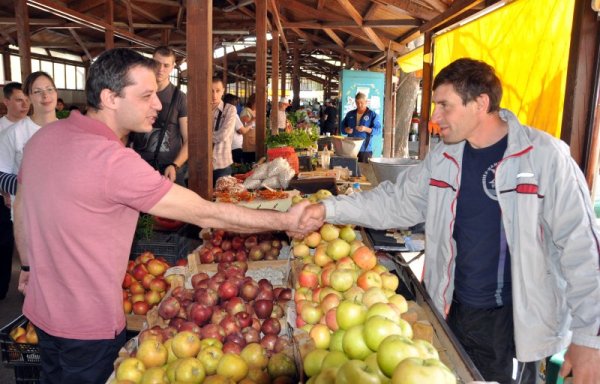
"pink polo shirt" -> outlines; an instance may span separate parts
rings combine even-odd
[[[75,112],[69,118],[44,126],[27,142],[19,175],[20,186],[23,199],[25,233],[29,263],[31,267],[30,278],[26,293],[23,313],[37,326],[49,334],[60,337],[87,340],[113,338],[125,328],[125,318],[122,307],[121,283],[125,272],[139,211],[148,211],[170,190],[172,183],[158,173],[131,149],[125,148],[113,132],[104,124]]]

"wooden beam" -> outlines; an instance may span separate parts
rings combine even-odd
[[[211,99],[209,91],[212,87],[212,76],[213,72],[212,63],[213,52],[212,45],[212,15],[213,11],[212,1],[198,0],[188,0],[187,5],[187,16],[188,22],[186,26],[187,38],[188,83],[187,100],[189,106],[188,113],[189,182],[187,186],[208,201],[212,200],[212,170],[213,166],[212,159],[213,116]]]
[[[419,31],[423,33],[429,31],[431,31],[438,26],[446,22],[451,19],[455,18],[461,14],[468,11],[473,8],[485,2],[485,0],[457,0],[444,12],[439,14],[425,23],[419,27]],[[499,0],[493,0],[494,3]]]
[[[344,54],[352,57],[356,60],[360,62],[366,62],[371,59],[367,56],[362,55],[344,48],[333,48],[331,49],[341,54]],[[293,28],[292,30],[299,36],[303,38],[308,41],[312,41],[321,44],[325,44],[329,43],[327,40],[314,35],[310,35],[299,29]]]
[[[88,50],[86,46],[78,34],[74,29],[69,29],[69,31],[77,43],[81,48],[84,52],[90,62],[92,61],[92,56]]]
[[[387,53],[386,62],[385,81],[384,104],[384,115],[383,138],[383,157],[392,157],[392,135],[395,128],[393,124],[393,119],[395,108],[393,101],[393,90],[392,92],[393,81],[394,55],[392,50],[388,48]]]
[[[430,137],[428,127],[429,121],[429,117],[431,113],[433,74],[433,64],[424,60],[423,67],[423,74],[422,85],[423,89],[421,103],[421,119],[420,119],[418,136],[419,142],[419,158],[423,160],[429,151]],[[425,33],[424,46],[423,44],[424,55],[431,55],[432,49],[432,32]]]
[[[126,6],[127,17],[128,21],[128,30],[132,33],[134,33],[133,20],[132,9],[131,2],[128,0],[123,0]]]
[[[275,135],[278,133],[278,113],[276,113],[277,106],[277,102],[279,99],[279,48],[280,44],[279,33],[280,32],[274,31],[272,35],[271,46],[271,58],[272,62],[271,69],[271,110],[270,119],[271,125],[270,129],[272,134]]]
[[[273,15],[274,20],[280,35],[280,37],[284,45],[286,50],[289,50],[289,48],[287,40],[285,36],[284,30],[281,22],[281,18],[280,18],[278,6],[275,0],[270,0],[270,8]]]
[[[169,6],[176,7],[181,7],[181,5],[179,1],[167,0],[132,0],[136,2],[151,3]]]
[[[364,27],[383,28],[396,28],[404,26],[419,26],[423,24],[419,20],[411,19],[375,20],[369,20],[363,19],[363,24],[360,26],[353,21],[310,21],[288,22],[282,25],[285,28],[289,28],[318,29],[319,30],[327,28],[360,28]]]
[[[280,65],[281,77],[281,84],[280,88],[282,93],[281,96],[285,96],[287,83],[286,81],[287,77],[287,51],[282,49],[281,54],[281,61]],[[276,104],[273,106],[275,107],[278,105]],[[275,101],[278,102],[278,100]]]
[[[266,131],[267,127],[266,120],[267,81],[267,42],[266,38],[267,32],[267,0],[255,0],[257,46],[256,47],[256,158],[259,159],[266,155]]]
[[[323,30],[339,47],[344,48],[344,43],[341,39],[332,29],[328,28],[324,28]]]
[[[183,23],[184,17],[184,10],[185,10],[183,6],[180,6],[178,10],[177,16],[176,19],[176,29],[178,30],[182,30]]]
[[[279,2],[281,7],[292,11],[296,14],[305,15],[315,20],[324,21],[347,21],[347,18],[343,16],[338,13],[332,12],[321,12],[316,10],[315,8],[297,0],[287,0]]]
[[[323,10],[325,2],[325,0],[318,0],[317,3],[316,9],[320,11]]]
[[[381,4],[397,8],[403,11],[410,16],[418,19],[425,20],[430,20],[439,15],[441,13],[436,11],[428,9],[419,4],[415,1],[411,0],[374,0]]]
[[[18,45],[18,44],[6,31],[0,30],[0,34],[5,40],[7,42],[12,45]]]
[[[162,23],[163,20],[160,18],[147,11],[141,7],[130,3],[128,0],[119,0],[127,7],[128,2],[132,10],[135,10],[137,14],[139,14],[154,22],[158,23]]]
[[[294,110],[299,109],[300,99],[300,95],[299,97],[300,89],[300,48],[298,45],[294,45],[293,49],[292,72],[292,88],[293,94],[292,105]]]
[[[169,45],[171,30],[167,29],[161,31],[161,44],[165,46],[167,46]]]
[[[10,57],[10,53],[9,48],[5,47],[2,52],[2,61],[4,72],[5,81],[9,83],[12,79],[11,62]]]
[[[59,26],[65,24],[64,20],[48,18],[29,18],[29,26]],[[16,19],[12,17],[0,17],[0,25],[15,25]]]
[[[424,2],[429,5],[434,9],[440,12],[443,12],[447,10],[448,6],[448,5],[440,0],[421,0]]]
[[[74,0],[76,1],[69,2],[69,8],[70,8],[78,12],[85,13],[93,9],[101,6],[105,4],[105,0]]]
[[[28,8],[26,2],[28,0],[15,0],[14,7],[16,20],[17,34],[17,38],[21,59],[21,78],[23,82],[30,73],[31,75],[31,48],[29,24],[29,17]]]

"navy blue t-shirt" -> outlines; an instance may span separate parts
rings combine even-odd
[[[457,253],[455,271],[455,298],[461,303],[470,307],[487,309],[501,306],[511,303],[511,283],[510,256],[501,219],[501,213],[495,189],[495,173],[497,164],[502,158],[507,146],[507,135],[501,140],[489,147],[476,149],[466,142],[463,156],[461,182],[458,197],[453,235],[457,245]]]

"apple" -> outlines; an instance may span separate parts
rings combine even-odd
[[[381,316],[372,316],[365,321],[363,335],[366,345],[373,351],[378,351],[379,346],[386,337],[392,335],[402,335],[402,330],[398,324],[398,323]]]
[[[320,276],[321,280],[321,285],[325,287],[330,286],[330,277],[332,272],[336,270],[336,266],[333,262],[329,264],[325,265],[322,269]]]
[[[368,271],[365,271],[361,274],[359,276],[357,280],[357,285],[365,290],[369,289],[369,288],[373,287],[382,288],[382,280],[379,274],[371,270]]]
[[[337,269],[331,273],[330,280],[330,286],[335,290],[339,292],[345,292],[353,286],[354,282],[354,271],[346,269]]]
[[[221,348],[214,346],[206,346],[201,349],[197,357],[197,359],[201,361],[205,369],[207,375],[212,375],[216,373],[217,367],[220,360],[223,355],[223,352]]]
[[[306,302],[303,306],[301,310],[300,315],[301,319],[307,323],[312,325],[317,324],[323,315],[323,310],[319,307],[318,303],[310,302]]]
[[[371,270],[377,263],[377,259],[374,252],[366,246],[361,246],[356,249],[352,254],[352,258],[356,265],[363,270]]]
[[[253,247],[254,246],[258,245],[258,241],[257,236],[253,235],[251,235],[246,238],[244,242],[244,247],[247,249],[249,249]]]
[[[133,303],[132,309],[134,314],[139,315],[146,315],[146,314],[150,308],[149,304],[142,300],[143,301],[138,301]]]
[[[133,308],[133,304],[131,300],[127,299],[124,299],[123,302],[123,309],[125,314],[129,314],[131,313]]]
[[[409,322],[401,318],[398,320],[398,324],[400,327],[402,332],[401,335],[410,339],[412,339],[413,335],[413,331],[411,326]]]
[[[151,291],[147,291],[144,295],[144,301],[148,302],[149,307],[153,307],[154,306],[160,302],[162,298],[159,292],[154,291],[150,290]]]
[[[130,357],[123,360],[119,365],[116,371],[116,379],[120,381],[128,381],[132,382],[137,383],[141,382],[145,369],[144,363],[136,358]]]
[[[155,257],[153,253],[149,251],[146,251],[137,256],[135,260],[135,264],[145,264],[152,259],[156,258]]]
[[[350,300],[345,300],[340,303],[337,309],[336,318],[338,324],[341,329],[347,330],[353,326],[363,324],[366,318],[367,309],[362,304],[349,301]]]
[[[358,268],[357,267],[353,260],[349,257],[344,257],[340,259],[338,259],[336,265],[336,269],[346,269],[355,270]]]
[[[400,319],[400,313],[394,305],[387,303],[375,303],[368,308],[367,315],[367,319],[374,316],[381,316],[390,320],[398,324]]]
[[[278,338],[276,335],[271,334],[269,335],[265,335],[261,340],[259,344],[265,349],[268,351],[273,351]]]
[[[270,384],[271,380],[269,375],[266,369],[262,369],[250,367],[247,375],[245,379],[244,379],[239,383],[246,384]]]
[[[188,319],[200,326],[202,326],[207,323],[208,323],[212,316],[213,312],[212,307],[208,307],[198,303],[192,303],[187,309]]]
[[[339,329],[339,330],[333,332],[331,336],[329,347],[330,352],[331,351],[338,351],[343,352],[343,339],[345,332],[345,330],[343,330]]]
[[[398,309],[400,314],[404,313],[408,311],[408,304],[406,300],[403,296],[399,294],[391,295],[388,299],[389,303],[393,305]]]
[[[341,259],[350,255],[350,248],[351,250],[350,244],[339,238],[337,238],[330,241],[328,245],[326,250],[326,254],[334,260],[336,261]]]
[[[341,300],[339,295],[335,293],[328,293],[320,302],[320,306],[324,313],[327,313],[330,309],[337,308]]]
[[[320,244],[321,240],[321,234],[318,232],[312,232],[310,233],[304,237],[303,242],[305,245],[311,248],[315,248]]]
[[[347,225],[343,226],[340,230],[339,237],[349,243],[352,243],[356,238],[356,233],[352,227],[353,226]]]
[[[326,223],[320,229],[320,233],[323,240],[329,242],[338,238],[339,237],[339,233],[340,231],[338,227],[332,224]]]
[[[355,250],[359,248],[360,247],[366,245],[360,240],[356,239],[351,242],[350,241],[351,249],[351,254],[353,254]]]
[[[204,338],[202,339],[201,340],[201,350],[208,347],[215,347],[222,350],[223,344],[219,339],[215,338]]]
[[[298,280],[300,287],[304,287],[312,289],[313,288],[317,287],[319,281],[317,273],[314,272],[309,270],[303,269],[299,274]]]
[[[247,301],[251,301],[255,299],[259,292],[259,287],[257,283],[253,280],[252,279],[248,279],[243,282],[241,287],[240,290],[240,297]]]
[[[169,381],[166,372],[165,368],[161,367],[153,367],[145,370],[142,377],[141,384],[154,383],[168,383]]]
[[[229,378],[235,382],[241,381],[248,373],[249,368],[248,365],[244,359],[238,355],[233,354],[229,353],[225,353],[219,362],[217,369],[217,374],[225,377]]]
[[[411,357],[403,360],[395,367],[391,380],[391,384],[421,384],[425,383],[448,384],[457,384],[456,378],[450,369],[437,359],[424,359]]]
[[[125,289],[129,288],[131,284],[133,281],[133,277],[130,273],[126,273],[123,280],[122,284],[122,288]]]
[[[321,371],[323,362],[325,358],[329,353],[329,352],[323,349],[314,349],[307,354],[303,360],[303,365],[304,371],[308,377],[312,377],[318,375]]]
[[[334,350],[336,351],[330,351],[325,357],[322,364],[321,371],[322,371],[328,368],[335,367],[339,367],[349,360],[347,356],[342,352],[344,351],[340,351]]]
[[[162,262],[157,259],[151,259],[146,263],[146,267],[149,273],[155,276],[159,276],[163,275],[166,271],[168,267],[169,266]]]
[[[369,372],[367,364],[363,361],[357,360],[349,360],[340,367],[336,379],[335,384],[352,384],[356,383],[365,384],[380,384],[381,382],[379,378],[373,373]]]
[[[290,339],[286,336],[279,336],[276,342],[274,347],[274,351],[277,353],[289,350],[290,349],[292,345]]]
[[[136,356],[144,365],[147,368],[157,367],[162,366],[167,363],[168,354],[167,350],[161,342],[156,340],[146,340],[138,346]]]
[[[329,348],[331,337],[331,333],[329,329],[326,325],[321,324],[317,324],[312,327],[309,333],[309,337],[310,336],[314,342],[316,348],[325,350]]]
[[[229,300],[224,305],[226,310],[229,314],[234,315],[240,312],[245,312],[246,308],[246,306],[242,298],[238,297],[234,297]]]
[[[323,244],[317,246],[314,253],[314,263],[321,267],[323,267],[332,262],[334,260],[329,256],[328,256],[326,251],[328,246],[327,244]]]
[[[259,343],[250,343],[244,347],[240,355],[244,360],[247,364],[249,368],[255,368],[264,369],[267,367],[269,359],[267,352]]]
[[[240,354],[242,350],[242,346],[239,344],[232,341],[226,341],[223,346],[222,350],[224,354],[231,354],[238,355]]]
[[[133,269],[132,274],[134,278],[138,281],[142,281],[143,278],[148,274],[148,270],[144,264],[137,264]]]
[[[337,322],[337,308],[333,308],[326,312],[325,317],[325,323],[327,326],[331,331],[336,331],[340,328]]]
[[[206,375],[205,369],[201,361],[194,357],[188,357],[182,359],[175,369],[175,373],[174,377],[176,382],[191,383],[202,383]]]
[[[346,330],[342,342],[342,347],[345,354],[351,359],[355,359],[362,360],[372,353],[372,351],[368,346],[363,336],[363,331],[364,327],[361,323],[361,325],[356,325]]]
[[[377,287],[371,287],[365,291],[362,297],[362,303],[368,308],[373,305],[377,303],[387,303],[388,299],[382,289]]]
[[[439,354],[436,348],[429,342],[425,340],[419,339],[414,339],[413,342],[415,346],[419,349],[420,353],[420,358],[425,360],[428,359],[439,359]]]
[[[199,337],[200,337],[202,331],[206,326],[202,328],[201,329],[198,325],[191,321],[185,321],[177,328],[179,333],[184,332],[190,332],[194,334]]]
[[[249,313],[244,311],[245,312],[239,312],[235,314],[236,319],[239,324],[241,329],[247,328],[251,326],[252,322],[252,317]]]
[[[275,354],[271,357],[267,366],[268,372],[272,379],[284,376],[291,378],[295,377],[297,373],[296,370],[296,366],[293,359],[284,353],[280,352]]]
[[[306,244],[302,243],[298,244],[296,244],[292,249],[292,253],[294,257],[299,258],[304,258],[309,256],[310,254],[310,249]]]
[[[377,362],[377,353],[372,353],[365,359],[364,360],[367,365],[367,371],[376,375],[380,380],[382,384],[387,384],[391,382],[390,378],[385,375],[381,370]]]
[[[194,332],[184,331],[177,334],[173,339],[171,346],[174,354],[179,358],[193,357],[197,356],[200,350],[201,346],[200,339]]]
[[[168,285],[166,281],[162,278],[156,278],[151,281],[149,285],[149,289],[156,292],[164,292],[168,289]]]
[[[415,346],[411,339],[398,335],[389,335],[380,344],[377,353],[377,361],[380,368],[387,377],[391,377],[397,365],[404,359],[412,357],[419,357],[420,353],[419,348]]]
[[[129,290],[132,295],[137,294],[141,294],[145,293],[145,289],[141,283],[137,281],[132,281],[131,286],[130,284]]]
[[[219,324],[222,328],[224,331],[226,336],[228,336],[233,333],[240,332],[241,332],[241,329],[237,320],[234,316],[227,314],[221,321]]]
[[[380,275],[382,279],[382,288],[390,290],[395,292],[399,285],[399,280],[398,276],[390,272],[385,272],[381,274]]]
[[[324,200],[332,196],[332,193],[328,190],[324,189],[320,189],[314,194],[318,200],[319,201]]]
[[[270,318],[273,310],[273,301],[269,300],[256,300],[254,303],[254,311],[258,318],[261,319],[266,319]]]
[[[261,332],[266,335],[277,335],[280,333],[281,329],[281,324],[278,318],[270,318],[263,321],[261,328]]]
[[[134,260],[129,260],[127,265],[126,272],[130,274],[132,273],[135,266],[136,265],[137,265]]]

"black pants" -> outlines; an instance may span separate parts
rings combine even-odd
[[[40,384],[104,384],[114,370],[113,362],[117,358],[119,349],[125,344],[127,331],[123,330],[115,339],[103,340],[79,340],[56,337],[48,334],[37,327],[41,357],[41,370]]]
[[[11,277],[12,263],[12,259],[14,248],[13,223],[12,224],[10,209],[5,206],[0,195],[0,300],[5,298],[8,291]]]
[[[358,161],[364,163],[369,163],[368,158],[369,160],[372,156],[372,151],[366,151],[364,152],[359,152],[358,157]]]
[[[243,163],[251,164],[255,162],[256,162],[256,153],[254,152],[243,152]]]
[[[513,361],[515,353],[512,305],[491,309],[470,308],[453,300],[447,320],[448,324],[486,381],[496,381],[502,384],[511,384],[512,379]]]
[[[232,158],[234,163],[239,164],[243,162],[243,152],[241,148],[236,148],[238,149],[232,149]]]

